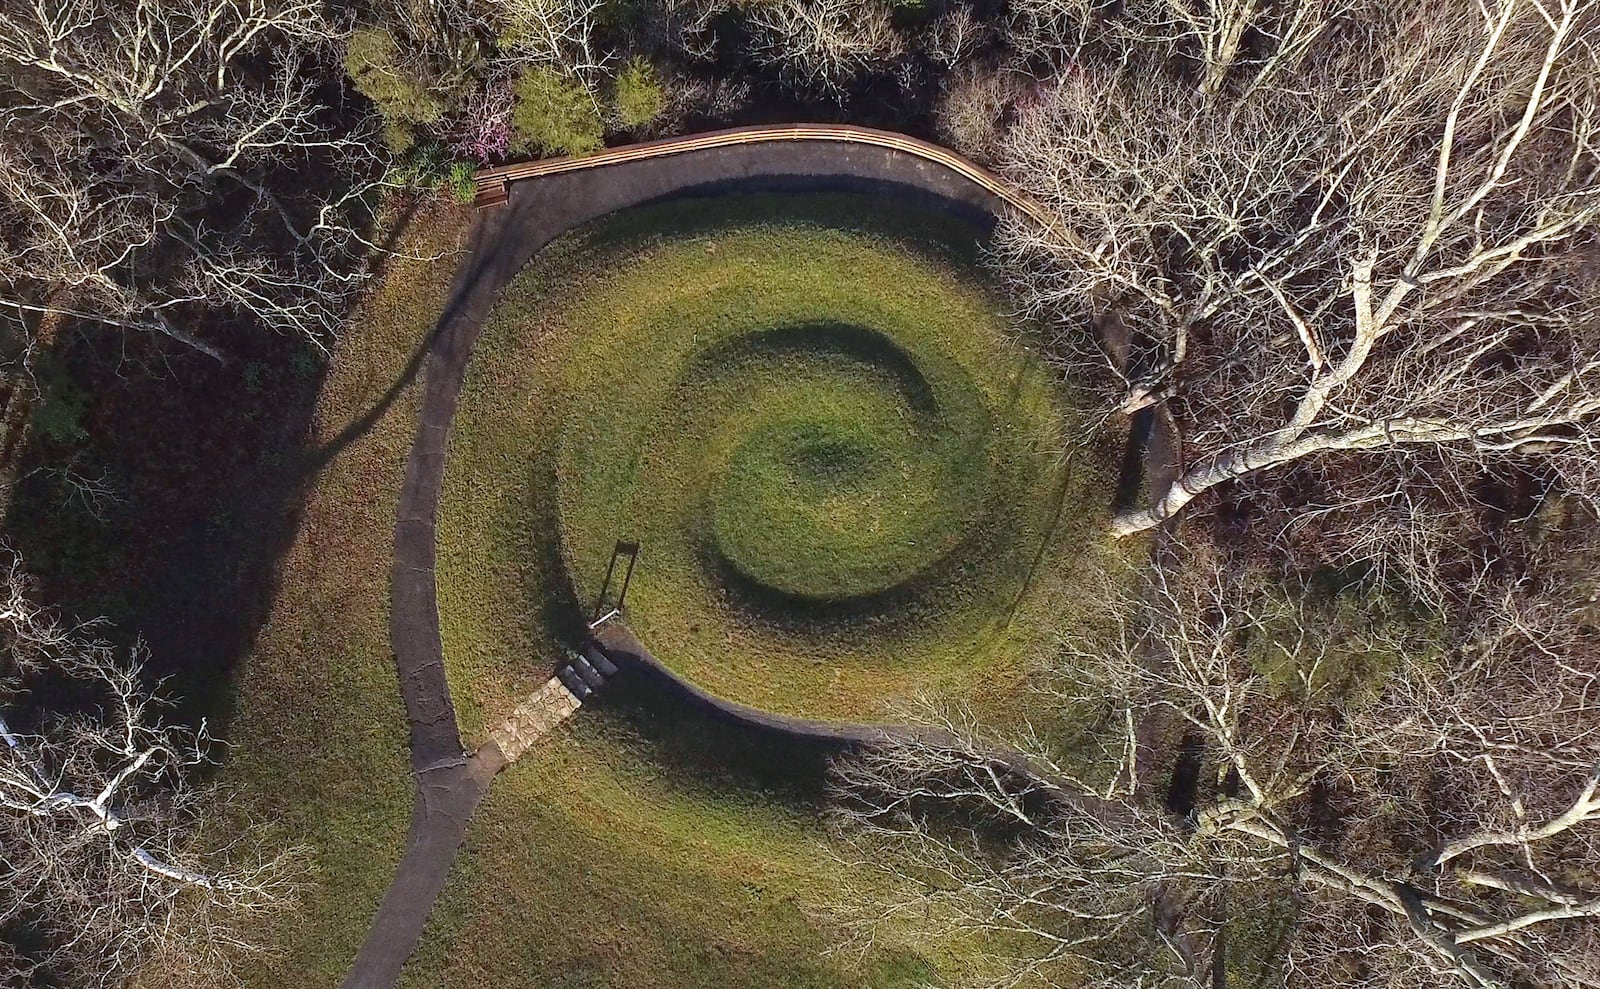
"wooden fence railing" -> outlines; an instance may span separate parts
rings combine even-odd
[[[1012,206],[1045,225],[1050,225],[1044,210],[1023,191],[988,170],[943,147],[905,135],[851,125],[798,124],[744,127],[634,144],[585,155],[545,159],[481,170],[476,175],[476,205],[482,208],[506,203],[512,181],[702,150],[741,145],[803,141],[845,142],[894,149],[938,164],[983,187]]]

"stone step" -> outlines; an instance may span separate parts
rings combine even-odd
[[[591,690],[598,690],[604,685],[605,679],[583,656],[576,656],[571,664],[572,668]]]
[[[592,643],[584,648],[583,655],[596,670],[603,676],[608,678],[615,676],[618,672],[618,668],[606,655],[598,644]]]
[[[579,709],[582,700],[558,676],[549,680],[521,703],[503,723],[490,732],[490,738],[499,748],[508,763],[513,761],[525,752],[538,740]]]
[[[561,684],[575,696],[579,702],[586,701],[592,694],[592,690],[570,666],[562,666],[557,671],[556,676]]]

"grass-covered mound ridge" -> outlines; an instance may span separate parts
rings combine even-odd
[[[480,340],[454,427],[441,517],[439,583],[447,660],[468,733],[482,726],[473,702],[499,710],[528,682],[515,668],[542,666],[594,597],[616,540],[637,540],[642,548],[626,619],[659,658],[716,694],[771,710],[827,718],[880,717],[892,701],[924,689],[967,696],[1008,689],[1086,596],[1073,590],[1094,562],[1092,525],[1107,500],[1097,469],[1065,456],[1075,414],[1070,397],[1033,353],[976,266],[977,231],[946,215],[853,196],[762,196],[680,201],[624,212],[569,235],[545,251],[511,285]]]
[[[989,431],[983,403],[959,370],[933,358],[916,362],[889,337],[870,329],[839,324],[802,324],[749,332],[695,354],[667,404],[677,415],[649,445],[658,455],[642,469],[659,477],[670,467],[684,481],[669,489],[648,483],[638,496],[664,491],[672,498],[706,563],[749,592],[766,593],[776,608],[858,600],[918,582],[956,550],[989,493]],[[562,494],[576,515],[596,490],[583,484],[584,434],[579,431],[563,476],[576,482]]]

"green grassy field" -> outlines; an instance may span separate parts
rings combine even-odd
[[[929,691],[1003,703],[1030,668],[1033,653],[1083,614],[1107,557],[1096,531],[1109,495],[1097,457],[1066,458],[1064,436],[1077,424],[1073,399],[1029,351],[1025,328],[1013,325],[975,267],[976,231],[949,216],[848,196],[753,196],[671,203],[623,213],[559,240],[511,285],[480,341],[455,423],[441,514],[439,583],[447,667],[465,729],[475,737],[534,685],[578,626],[617,539],[637,540],[642,547],[627,619],[658,657],[720,695],[777,711],[838,719],[878,718],[916,692]]]
[[[863,952],[838,950],[846,934],[827,910],[847,876],[831,852],[823,815],[823,756],[773,743],[704,719],[618,683],[600,708],[588,708],[501,775],[470,828],[455,874],[401,983],[405,989],[465,989],[489,984],[656,989],[698,988],[895,989],[945,981],[959,985],[962,959],[888,941]]]
[[[822,763],[815,755],[770,751],[708,725],[689,733],[659,730],[661,719],[678,722],[684,714],[618,698],[612,709],[593,711],[500,779],[474,827],[428,940],[405,973],[408,986],[478,985],[477,972],[491,971],[508,981],[578,987],[628,983],[663,986],[743,985],[896,986],[930,971],[934,962],[905,952],[878,952],[860,963],[824,955],[837,936],[809,910],[831,878],[819,822]],[[310,850],[309,882],[300,914],[271,932],[270,954],[245,960],[240,969],[248,986],[333,987],[347,970],[403,850],[411,803],[405,721],[387,638],[393,514],[418,410],[413,361],[444,302],[453,266],[448,256],[441,262],[396,260],[351,320],[320,397],[309,444],[328,453],[304,503],[295,540],[280,563],[273,607],[237,677],[236,716],[220,781],[240,795],[240,812]],[[398,248],[423,256],[453,250],[469,217],[449,209],[416,218]],[[153,969],[139,983],[150,989],[176,989]],[[482,947],[457,952],[456,933]]]
[[[1061,458],[1073,405],[1033,358],[974,269],[973,231],[947,217],[840,197],[736,197],[659,205],[603,220],[550,246],[510,288],[478,344],[450,440],[437,568],[446,667],[467,738],[477,738],[544,677],[574,634],[616,537],[644,545],[628,619],[661,656],[726,696],[808,714],[869,718],[915,690],[960,696],[1005,721],[1035,653],[1091,611],[1090,587],[1118,562],[1093,531],[1104,510],[1104,487],[1094,464]],[[971,961],[960,946],[925,955],[887,935],[867,952],[834,952],[846,937],[830,909],[851,879],[829,845],[823,755],[767,742],[622,684],[502,775],[473,822],[454,877],[404,978],[407,987],[500,983],[579,987],[879,987],[962,983]],[[718,678],[717,658],[740,658]]]
[[[477,818],[427,939],[404,975],[412,986],[477,986],[486,972],[507,982],[562,986],[744,986],[893,987],[932,970],[934,962],[906,952],[879,951],[862,962],[825,956],[837,934],[810,910],[832,878],[820,823],[823,762],[816,754],[770,749],[709,724],[681,733],[685,713],[655,706],[652,698],[620,696],[609,709],[593,710],[500,778]],[[348,969],[404,847],[412,795],[406,751],[406,724],[387,639],[394,506],[415,427],[418,382],[406,375],[449,290],[451,263],[396,261],[350,323],[321,396],[311,441],[331,454],[308,496],[296,539],[282,562],[275,605],[238,677],[237,717],[221,781],[241,796],[241,812],[311,850],[309,883],[300,914],[272,932],[270,955],[245,960],[241,970],[250,987],[332,987]],[[468,217],[445,211],[417,218],[399,248],[421,255],[452,250]],[[178,989],[154,969],[140,983],[150,989]]]
[[[1095,464],[1061,457],[1073,405],[1034,359],[974,269],[974,232],[949,218],[840,196],[679,202],[621,214],[557,241],[510,288],[479,342],[453,430],[438,538],[440,605],[448,672],[467,737],[480,735],[544,677],[579,624],[615,538],[636,538],[644,545],[628,618],[660,655],[722,693],[779,709],[842,717],[884,715],[889,699],[927,688],[1014,715],[1017,684],[1030,671],[1029,645],[1050,642],[1093,605],[1082,590],[1111,558],[1094,532],[1107,496]],[[891,938],[863,954],[835,951],[844,936],[830,912],[848,878],[829,848],[822,755],[765,742],[619,684],[598,708],[590,708],[503,774],[471,825],[461,861],[404,983],[414,987],[528,982],[558,986],[892,987],[961,981],[968,962],[959,948],[940,955]],[[740,660],[719,679],[714,661],[729,654]]]
[[[826,837],[823,756],[758,740],[623,686],[502,775],[474,821],[451,883],[405,976],[406,986],[476,987],[488,980],[569,987],[811,986],[892,989],[932,980],[960,984],[965,960],[887,941],[864,953],[832,953],[844,936],[828,910],[844,880]],[[273,953],[245,967],[249,986],[334,986],[350,963],[402,850],[410,805],[403,716],[386,635],[393,513],[418,409],[414,359],[445,300],[452,264],[397,260],[351,321],[319,400],[311,441],[329,454],[308,495],[294,544],[281,562],[274,606],[238,676],[237,716],[222,780],[244,795],[244,811],[311,848],[313,871],[302,915],[274,932]],[[1011,412],[994,397],[1012,379],[951,356],[930,344],[897,343],[879,363],[852,358],[849,347],[790,366],[758,354],[731,396],[765,379],[788,388],[822,378],[836,403],[797,403],[793,417],[747,434],[762,444],[730,444],[718,538],[736,563],[789,595],[831,600],[822,579],[854,579],[856,600],[911,579],[931,609],[972,606],[936,576],[952,544],[888,553],[894,538],[837,527],[832,556],[789,570],[743,530],[776,506],[799,516],[821,504],[846,505],[886,478],[911,477],[898,513],[873,516],[894,532],[937,540],[992,515],[994,475],[974,476],[1013,440],[981,426],[1017,413],[1023,427],[1055,429],[1052,418]],[[457,425],[441,532],[441,600],[450,673],[469,741],[543,678],[578,609],[561,560],[561,418],[545,414],[546,384],[576,387],[563,334],[540,335],[500,318],[484,337]],[[636,213],[557,244],[511,292],[503,311],[583,316],[583,309],[543,309],[536,279],[558,276],[563,299],[575,300],[599,282],[569,274],[579,257],[596,276],[624,260],[760,247],[788,252],[818,237],[834,251],[867,252],[902,275],[953,272],[971,258],[949,247],[950,225],[912,215],[847,223],[860,204],[839,200],[808,204],[811,226],[758,225],[743,246],[726,234],[755,215],[774,218],[772,202],[743,201],[712,218],[703,206]],[[401,246],[409,253],[449,252],[459,240],[467,217],[447,210],[413,223]],[[1059,601],[1075,571],[1050,551],[1018,600]],[[972,320],[1006,333],[985,294],[972,286],[951,290]],[[1001,711],[1012,698],[1012,682],[997,675],[971,695]],[[1034,412],[1058,409],[1063,396],[1025,381]],[[832,515],[816,511],[795,539],[816,539]],[[1049,482],[1066,491],[1090,478],[1053,468]],[[886,429],[868,413],[905,415],[905,430]],[[1088,526],[1095,513],[1066,511],[1067,528]],[[934,505],[929,494],[947,490],[951,504]],[[931,398],[938,415],[916,420]],[[841,576],[851,558],[869,562]]]
[[[372,916],[404,849],[413,793],[407,746],[407,724],[388,640],[389,583],[396,505],[419,408],[420,379],[408,378],[412,362],[445,303],[456,247],[468,217],[463,211],[440,208],[408,224],[397,249],[419,255],[444,253],[443,262],[396,260],[361,304],[336,352],[317,407],[310,443],[326,460],[311,485],[293,545],[279,565],[279,586],[270,612],[236,678],[237,710],[221,781],[239,794],[243,812],[311,850],[309,884],[301,913],[276,932],[271,956],[250,961],[244,969],[250,987],[333,986],[343,976],[367,932]]]

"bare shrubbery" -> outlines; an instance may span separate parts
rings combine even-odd
[[[992,160],[998,155],[1008,129],[1014,121],[1019,103],[1031,98],[1035,84],[1030,76],[986,63],[970,63],[951,70],[944,78],[935,112],[940,139],[956,150],[980,160]]]
[[[887,0],[759,0],[744,7],[746,21],[754,39],[756,58],[780,66],[801,84],[826,91],[835,90],[862,73],[890,65],[906,50],[906,40],[894,25],[891,8]]]
[[[260,948],[266,922],[293,906],[302,851],[273,845],[193,777],[212,760],[212,746],[203,724],[196,730],[166,720],[160,698],[147,687],[141,648],[125,653],[97,637],[93,626],[69,626],[30,600],[30,584],[13,557],[0,577],[0,858],[6,895],[0,902],[0,983],[82,986],[116,985],[152,961],[190,985],[230,985],[233,961]],[[41,697],[55,698],[55,707],[39,703]]]
[[[1308,586],[1286,596],[1224,555],[1202,553],[1168,561],[1135,598],[1111,605],[1118,626],[1100,643],[1068,642],[1044,682],[1043,707],[1069,711],[1081,739],[1071,755],[1025,731],[1006,740],[1026,751],[1031,773],[996,771],[996,749],[967,718],[923,709],[931,734],[893,740],[840,766],[843,836],[862,852],[853,862],[877,876],[886,868],[902,893],[885,912],[854,915],[867,933],[907,924],[926,934],[999,945],[987,985],[1033,985],[1072,974],[1096,985],[1211,985],[1214,967],[1261,972],[1296,985],[1600,986],[1600,732],[1600,653],[1583,600],[1594,584],[1520,580],[1489,587],[1470,620],[1448,627],[1422,620],[1414,607],[1381,604],[1404,589],[1368,580],[1327,592]]]

